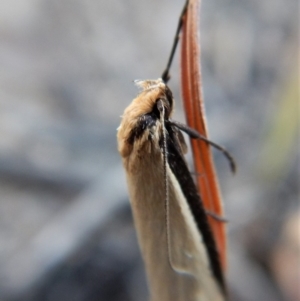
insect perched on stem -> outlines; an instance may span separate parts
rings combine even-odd
[[[184,158],[187,148],[181,131],[185,132],[193,139],[200,139],[220,150],[228,159],[232,170],[235,171],[235,164],[229,153],[222,147],[214,143],[187,126],[171,119],[174,106],[174,101],[172,93],[166,83],[170,77],[169,70],[178,40],[183,17],[188,5],[187,1],[182,12],[168,64],[161,79],[153,80],[135,81],[142,90],[125,110],[117,133],[118,149],[122,158],[126,174],[131,204],[140,246],[145,263],[149,282],[152,301],[226,300],[226,287],[222,268],[215,240],[207,218],[207,213],[204,208],[199,194]]]

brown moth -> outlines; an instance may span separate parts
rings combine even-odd
[[[138,95],[125,110],[117,133],[118,149],[123,161],[126,175],[132,209],[140,246],[145,263],[152,301],[184,301],[209,300],[213,301],[226,300],[226,289],[221,265],[214,238],[207,220],[207,216],[200,197],[184,158],[187,148],[181,130],[185,131],[193,138],[201,139],[210,142],[195,131],[182,124],[171,120],[174,104],[172,93],[166,84],[162,79],[154,80],[136,81],[137,85],[142,89]],[[225,150],[218,146],[227,157],[231,158]]]

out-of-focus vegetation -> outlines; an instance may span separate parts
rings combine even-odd
[[[116,149],[116,132],[123,110],[137,93],[132,79],[159,78],[166,64],[183,1],[154,1],[4,0],[0,4],[0,235],[0,299],[7,301],[41,301],[146,300],[148,294],[127,198],[126,185],[120,159]],[[238,174],[232,178],[225,159],[217,152],[215,156],[228,222],[229,248],[229,262],[228,281],[233,301],[295,301],[300,299],[299,189],[299,107],[298,2],[294,0],[258,0],[248,1],[226,0],[203,0],[201,12],[201,58],[203,86],[210,138],[228,148],[237,160]],[[176,120],[184,121],[180,100],[178,58],[172,69],[170,85],[176,99]]]

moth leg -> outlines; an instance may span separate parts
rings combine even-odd
[[[206,214],[211,217],[220,222],[227,223],[228,221],[229,220],[225,218],[208,210],[205,210]]]
[[[183,131],[187,134],[192,138],[195,139],[199,139],[204,141],[211,145],[217,149],[222,152],[229,162],[231,170],[234,174],[236,171],[236,165],[234,160],[230,153],[223,147],[216,143],[208,139],[202,135],[197,131],[191,128],[186,125],[179,122],[175,121],[168,120],[167,122],[171,125],[172,125]]]

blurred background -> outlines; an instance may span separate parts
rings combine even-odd
[[[129,205],[124,174],[116,144],[116,132],[121,114],[138,92],[132,80],[159,78],[165,67],[184,0],[125,1],[77,0],[1,0],[0,5],[0,268],[0,301],[134,301],[147,300],[148,292]],[[203,86],[210,138],[230,150],[238,163],[238,173],[232,177],[225,159],[218,153],[214,153],[228,224],[229,246],[229,260],[228,281],[233,301],[300,301],[300,268],[299,153],[299,95],[298,0],[260,0],[244,1],[230,0],[206,0],[201,5],[201,37]],[[184,122],[179,85],[178,52],[171,70],[170,86],[176,98],[176,113],[174,119]]]

